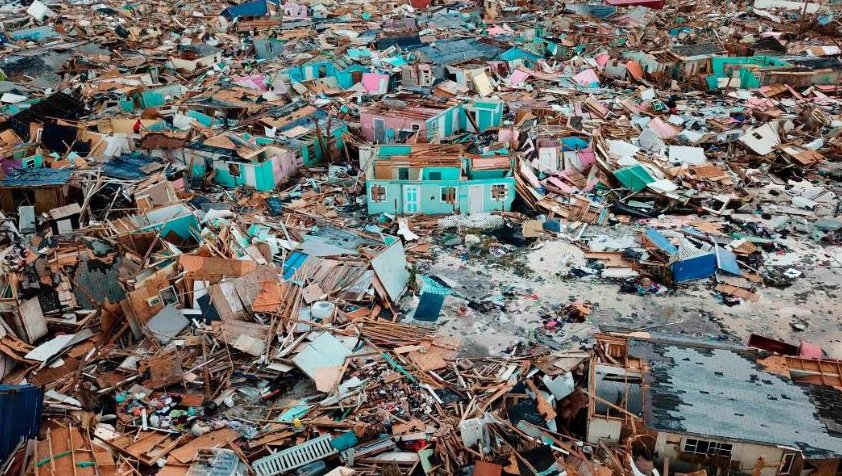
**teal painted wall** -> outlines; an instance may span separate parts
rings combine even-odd
[[[459,118],[460,126],[463,130],[467,130],[469,126],[468,113],[474,116],[481,133],[482,132],[491,128],[498,127],[502,124],[503,110],[503,105],[502,101],[476,101],[465,106],[460,112]]]
[[[458,181],[461,176],[461,171],[459,168],[451,167],[425,167],[423,170],[423,180],[453,180]],[[431,178],[431,173],[437,173],[441,174],[439,179],[435,179]]]
[[[157,224],[146,227],[143,231],[157,231],[161,237],[166,237],[171,231],[183,239],[193,238],[197,239],[201,238],[195,235],[201,229],[198,220],[194,215],[186,215],[174,219],[162,224]]]
[[[274,175],[271,161],[267,160],[261,163],[247,163],[220,161],[216,163],[214,168],[216,172],[214,178],[214,182],[222,186],[231,188],[246,185],[246,177],[251,174],[247,170],[253,170],[254,174],[255,182],[252,186],[259,191],[270,191],[274,189],[275,185]],[[233,163],[239,165],[240,169],[239,177],[231,175],[228,164]]]
[[[391,213],[403,213],[403,185],[419,185],[419,200],[418,213],[431,215],[440,214],[452,214],[456,209],[463,213],[468,213],[470,209],[469,195],[471,186],[479,185],[483,187],[483,211],[488,212],[501,209],[510,210],[515,195],[514,178],[506,178],[462,181],[457,180],[423,181],[369,180],[366,184],[368,214]],[[441,200],[442,187],[455,187],[457,204],[446,203]],[[371,198],[371,188],[375,184],[386,188],[385,201],[381,202],[373,202]],[[492,200],[492,186],[496,184],[502,184],[507,186],[507,193],[504,200]]]

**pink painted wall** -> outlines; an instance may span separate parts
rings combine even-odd
[[[401,130],[411,130],[413,124],[417,124],[420,126],[421,136],[426,138],[426,123],[422,120],[413,120],[393,115],[374,114],[364,111],[360,113],[361,129],[361,134],[367,141],[374,142],[375,138],[374,123],[374,119],[383,119],[385,122],[385,130],[392,129],[395,137]],[[392,114],[396,114],[394,111]]]

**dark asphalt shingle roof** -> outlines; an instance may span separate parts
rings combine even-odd
[[[807,458],[829,458],[842,456],[842,437],[829,431],[824,420],[819,417],[815,400],[809,387],[797,384],[788,379],[765,371],[755,360],[756,352],[709,346],[681,344],[629,339],[629,355],[646,360],[650,368],[646,375],[648,386],[646,393],[645,418],[647,426],[658,430],[683,434],[691,434],[718,440],[751,442],[766,445],[781,445],[800,448]]]

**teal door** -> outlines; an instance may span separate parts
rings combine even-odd
[[[419,185],[403,185],[403,195],[404,213],[411,214],[418,213],[419,195]]]

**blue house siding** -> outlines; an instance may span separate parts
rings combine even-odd
[[[510,210],[515,194],[515,182],[512,177],[504,178],[480,179],[463,181],[457,180],[439,180],[435,181],[427,180],[416,181],[404,180],[368,180],[366,186],[368,209],[368,214],[391,213],[406,213],[404,199],[407,186],[418,186],[418,207],[416,213],[425,214],[451,214],[456,211],[467,213],[471,210],[470,195],[471,186],[481,186],[483,190],[482,212],[488,212],[498,210]],[[454,187],[456,194],[456,203],[448,203],[442,200],[442,190],[446,187]],[[385,188],[385,200],[378,202],[373,202],[371,190],[373,186],[381,186]],[[495,199],[492,195],[492,185],[506,185],[506,195],[504,199]]]

